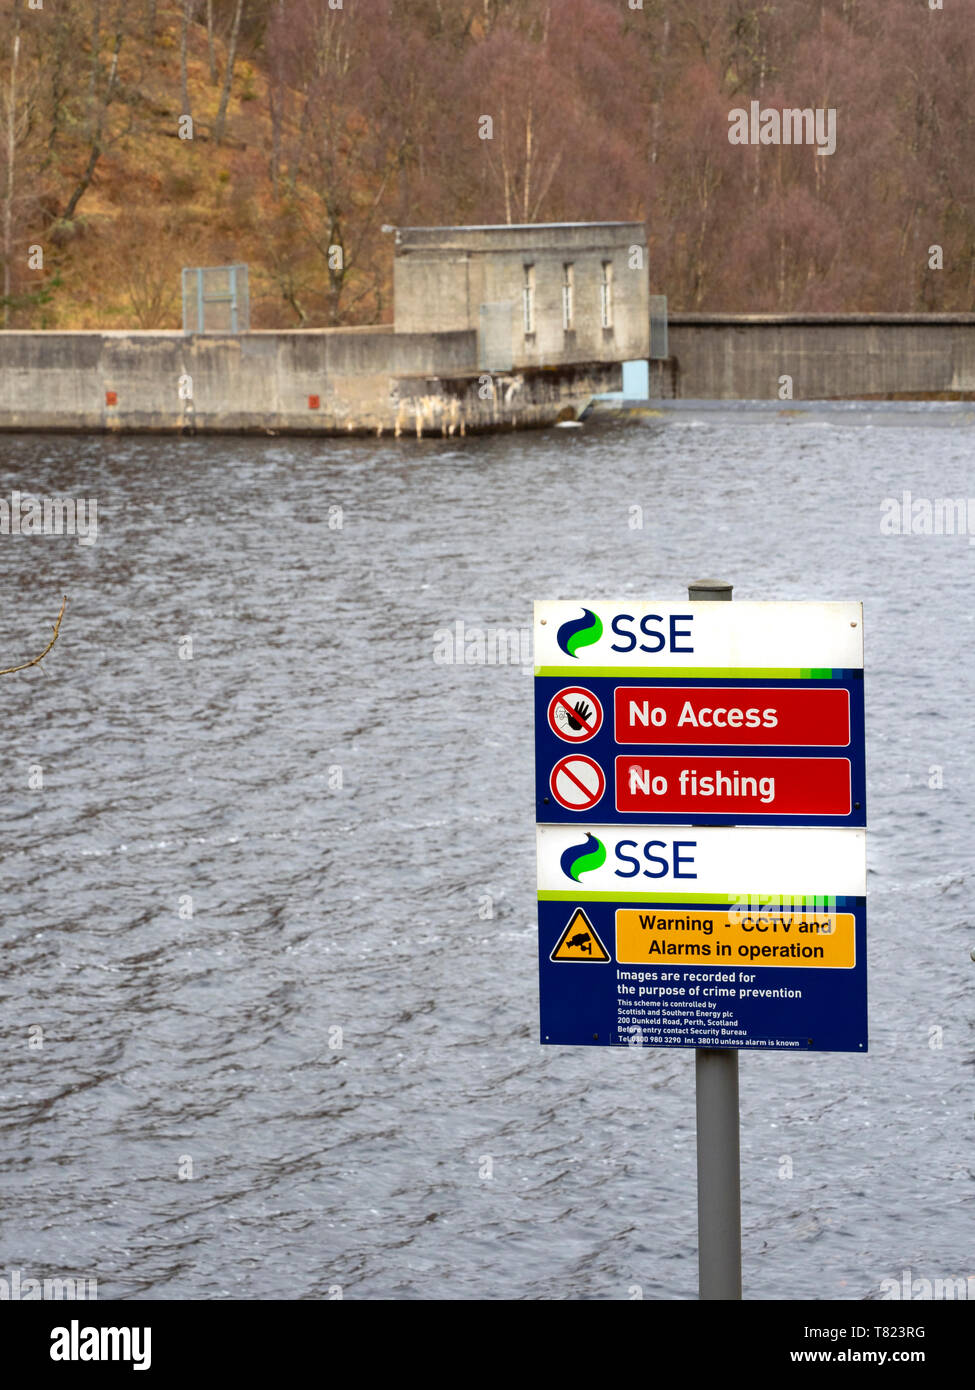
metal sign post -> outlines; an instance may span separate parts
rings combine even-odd
[[[696,1096],[699,1252],[699,1299],[704,1300],[740,1300],[742,1296],[741,1261],[739,1072],[736,1048],[697,1048],[696,1053]],[[693,601],[731,601],[733,585],[721,581],[705,580],[688,585],[688,598]]]
[[[741,1300],[741,1248],[738,1051],[745,1047],[784,1051],[867,1051],[866,812],[862,606],[859,602],[743,602],[720,612],[711,603],[732,599],[732,585],[708,580],[689,585],[689,600],[544,600],[535,603],[536,836],[538,868],[540,1042],[558,1046],[694,1047],[696,1053],[699,1281],[701,1300]]]

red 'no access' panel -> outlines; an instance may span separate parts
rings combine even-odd
[[[851,810],[851,763],[844,758],[706,757],[623,755],[616,757],[616,808],[621,812],[645,815],[651,824],[655,813],[781,815],[848,815]]]
[[[846,747],[850,740],[849,694],[845,689],[832,689],[624,686],[615,690],[615,737],[618,744],[697,744]]]

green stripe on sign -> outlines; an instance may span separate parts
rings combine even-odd
[[[746,912],[763,910],[766,906],[776,906],[784,902],[795,907],[808,907],[821,911],[835,911],[835,896],[783,894],[740,895],[691,893],[685,894],[654,892],[649,895],[645,892],[629,894],[622,889],[612,892],[595,892],[580,888],[576,890],[538,890],[538,901],[558,901],[615,902],[625,906],[645,904],[649,906],[660,903],[685,903],[720,906],[728,910],[739,904]]]
[[[653,678],[712,679],[833,679],[833,668],[721,668],[699,667],[688,668],[672,667],[599,667],[587,666],[563,667],[535,666],[534,675],[542,677],[573,677],[586,678],[599,677],[622,678],[643,682]]]

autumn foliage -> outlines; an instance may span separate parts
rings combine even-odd
[[[975,65],[975,0],[819,0],[340,0],[221,0],[45,0],[0,0],[0,248],[3,320],[8,327],[178,327],[180,266],[245,261],[250,265],[253,327],[311,327],[384,321],[391,316],[391,225],[645,218],[651,251],[651,290],[666,294],[673,309],[739,312],[970,310],[975,286],[975,110],[969,88]],[[836,109],[837,152],[819,156],[814,146],[734,145],[728,139],[730,110],[760,105]],[[192,139],[179,138],[184,117],[192,117]]]

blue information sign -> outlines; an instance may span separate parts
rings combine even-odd
[[[740,906],[731,912],[708,903],[646,903],[587,901],[583,893],[576,899],[539,901],[539,954],[542,1042],[551,1044],[762,1048],[827,1051],[867,1051],[867,1027],[865,899],[838,897],[827,907]]]
[[[864,703],[860,604],[672,604],[620,601],[536,604],[535,647],[536,792],[541,1040],[549,1044],[865,1051],[867,1047]]]
[[[536,771],[536,819],[544,823],[578,823],[585,819],[635,824],[866,826],[863,670],[842,670],[817,680],[655,679],[585,676],[571,683],[559,675],[535,678]]]

